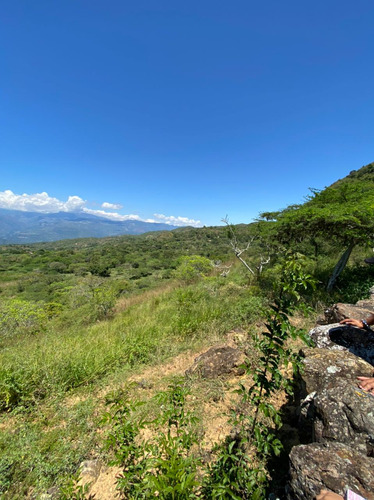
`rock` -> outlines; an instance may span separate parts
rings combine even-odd
[[[303,362],[304,368],[302,373],[303,391],[304,396],[314,392],[321,392],[322,390],[331,388],[338,383],[339,380],[357,385],[357,376],[365,376],[372,377],[374,371],[373,366],[362,359],[347,351],[320,349],[309,349],[304,350],[305,358]]]
[[[373,455],[374,447],[374,395],[360,389],[348,381],[344,383],[341,379],[335,386],[324,390],[316,395],[313,400],[314,412],[314,440],[318,442],[333,441],[344,443],[353,447],[357,451],[365,455],[369,456]]]
[[[230,374],[241,375],[244,373],[244,369],[239,366],[245,362],[245,355],[239,349],[227,346],[222,346],[218,347],[213,347],[196,358],[195,357],[194,364],[184,373],[188,376],[196,374],[203,378],[214,378],[218,376]]]
[[[137,386],[142,389],[151,389],[153,387],[153,383],[152,382],[147,380],[143,378],[139,381],[136,382]]]
[[[290,479],[288,493],[288,500],[312,500],[324,488],[342,494],[347,486],[368,500],[374,500],[374,395],[359,389],[357,376],[373,376],[374,354],[374,333],[337,323],[346,317],[365,318],[374,311],[374,289],[373,287],[370,299],[359,301],[356,305],[346,304],[336,304],[325,312],[325,317],[318,320],[319,324],[334,323],[312,329],[309,334],[318,349],[304,349],[304,370],[301,376],[300,405],[298,411],[300,428],[299,432],[305,435],[304,442],[317,441],[310,444],[295,446],[290,453]]]
[[[38,498],[38,500],[55,500],[59,498],[60,496],[60,491],[58,487],[56,486],[52,486],[52,487],[48,489],[46,493],[43,493],[36,497],[32,496],[31,498]]]
[[[80,479],[79,484],[85,485],[89,483],[92,485],[97,479],[100,473],[102,465],[99,460],[89,460],[81,463],[80,468]]]
[[[307,356],[304,361],[304,369],[302,375],[302,386],[301,395],[307,396],[301,402],[299,413],[299,420],[300,428],[313,434],[313,441],[322,442],[329,440],[355,445],[360,452],[367,455],[372,453],[374,441],[374,396],[360,389],[358,385],[357,376],[373,376],[373,366],[349,352],[323,349],[310,349],[306,351]]]
[[[331,324],[333,325],[323,325],[315,327],[309,333],[309,335],[315,343],[316,347],[333,350],[341,350],[348,351],[370,363],[372,365],[374,365],[374,333],[347,325]]]
[[[327,442],[329,443],[314,443],[306,445],[300,445],[293,448],[290,454],[290,480],[288,486],[288,500],[313,500],[323,487],[343,496],[346,486],[368,500],[374,500],[374,459],[366,457],[355,451],[352,447],[339,443]]]
[[[324,313],[324,317],[326,324],[337,323],[344,319],[349,318],[354,318],[358,319],[366,317],[373,313],[374,309],[374,301],[371,299],[365,299],[367,300],[358,301],[356,305],[339,303],[335,304],[330,308],[326,309]]]

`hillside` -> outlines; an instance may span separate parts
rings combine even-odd
[[[212,480],[203,486],[209,492],[222,487],[222,463],[213,445],[221,443],[221,453],[227,453],[225,437],[234,435],[231,448],[239,442],[229,415],[253,416],[249,393],[239,393],[250,388],[264,361],[261,349],[272,349],[272,363],[273,391],[265,406],[264,429],[276,430],[276,413],[285,403],[293,375],[289,360],[296,365],[303,335],[298,329],[312,325],[318,313],[334,302],[354,302],[367,296],[374,279],[374,267],[363,264],[369,250],[365,242],[356,244],[347,267],[331,293],[326,292],[325,286],[340,250],[338,242],[321,234],[279,241],[275,236],[278,222],[273,219],[255,224],[229,227],[186,228],[135,235],[65,240],[24,245],[4,245],[0,247],[0,495],[4,500],[41,497],[47,492],[50,497],[64,500],[83,497],[74,481],[80,464],[85,460],[99,460],[106,468],[112,460],[125,464],[125,450],[115,444],[136,434],[157,439],[164,454],[158,457],[162,466],[177,463],[167,479],[195,488],[193,481],[182,481],[177,475],[186,471],[204,471]],[[241,446],[234,447],[244,465],[237,474],[250,474],[254,483],[264,489],[273,487],[276,475],[267,461],[278,445],[269,434],[270,444],[265,455],[257,454],[251,444],[248,457]],[[199,368],[185,377],[195,358],[210,348],[224,349],[235,358],[229,371],[211,378],[199,376]],[[164,433],[168,421],[175,422],[175,414],[182,419],[180,440],[168,441],[176,462],[165,461],[165,436],[173,440],[174,432]],[[368,165],[338,183],[368,181],[372,172]],[[157,464],[145,460],[150,449],[157,453],[151,441],[142,456],[150,478]],[[245,355],[246,372],[238,371],[238,350]],[[238,250],[254,273],[250,273],[237,258]],[[275,342],[265,343],[274,334],[281,348],[274,352]],[[295,299],[300,309],[294,317],[290,305]],[[130,439],[127,446],[135,453],[142,453]],[[350,207],[337,197],[333,207]],[[237,482],[233,477],[225,487],[230,489]],[[261,465],[262,469],[248,468],[251,463]],[[212,498],[211,493],[201,494],[199,498]],[[124,469],[130,470],[133,464],[122,465]],[[123,492],[131,486],[122,483]],[[100,491],[97,500],[106,498]],[[322,208],[323,196],[317,201]],[[196,441],[190,443],[188,434]]]
[[[64,212],[45,214],[33,212],[26,212],[15,210],[0,209],[0,244],[24,244],[38,242],[47,242],[67,239],[86,238],[90,237],[97,238],[127,234],[140,234],[150,231],[173,230],[175,226],[159,223],[149,223],[135,220],[121,221],[113,221],[106,218],[80,213],[68,213]]]

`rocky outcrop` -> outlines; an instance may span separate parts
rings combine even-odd
[[[241,365],[245,362],[245,357],[242,351],[236,348],[228,346],[221,346],[219,347],[213,347],[196,358],[195,357],[194,364],[184,373],[188,376],[195,375],[205,378],[215,378],[219,376],[231,374],[236,375],[241,375],[245,372]]]
[[[374,500],[374,459],[363,456],[351,447],[340,443],[328,442],[326,443],[314,443],[306,445],[300,445],[293,448],[290,455],[290,483],[292,487],[289,492],[289,498],[293,500],[312,500],[324,488],[342,495],[347,486],[368,500]]]
[[[338,323],[342,320],[348,318],[364,318],[373,313],[374,309],[374,286],[370,290],[370,298],[358,301],[356,304],[352,304],[336,303],[332,307],[328,308],[324,311],[324,315],[317,320],[317,324],[324,325],[329,324]]]
[[[318,442],[334,441],[347,444],[367,456],[373,455],[374,447],[374,396],[358,388],[356,384],[348,383],[342,383],[316,394],[312,402],[314,410],[314,440]]]
[[[374,365],[374,333],[350,326],[334,324],[319,326],[311,330],[309,334],[317,347],[332,350],[337,350],[348,351]]]
[[[302,400],[299,409],[299,422],[303,429],[310,429],[309,439],[312,443],[296,446],[292,450],[290,456],[290,480],[288,486],[288,498],[294,500],[312,500],[324,488],[342,494],[347,486],[365,498],[374,500],[374,395],[359,389],[357,376],[373,377],[374,367],[374,334],[354,327],[340,325],[335,322],[346,317],[365,317],[374,311],[373,294],[371,300],[354,305],[337,304],[330,309],[334,323],[326,326],[318,326],[310,331],[310,336],[314,341],[317,348],[305,350],[304,368],[300,388]],[[363,306],[373,307],[363,312]]]
[[[348,383],[356,385],[357,376],[361,375],[370,377],[373,373],[374,369],[372,365],[360,358],[349,352],[324,349],[305,349],[304,367],[302,376],[303,386],[302,390],[304,394],[309,394],[313,392],[322,392],[323,390],[332,388],[338,384],[343,383]]]
[[[325,324],[338,323],[342,320],[348,318],[365,318],[372,313],[374,304],[369,300],[367,301],[363,301],[359,304],[358,302],[356,305],[339,303],[335,304],[330,308],[326,309],[324,313],[324,317],[319,319],[318,322],[320,324]]]

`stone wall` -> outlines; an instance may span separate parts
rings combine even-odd
[[[304,371],[301,376],[301,400],[298,412],[300,432],[309,429],[310,443],[293,447],[290,454],[290,478],[287,487],[288,500],[313,500],[322,487],[342,495],[347,486],[368,500],[374,500],[374,395],[359,388],[357,376],[373,376],[374,354],[374,334],[352,327],[340,325],[336,322],[349,316],[358,319],[366,316],[374,311],[374,296],[369,300],[360,302],[354,305],[338,304],[327,310],[319,325],[309,333],[317,347],[305,350]]]

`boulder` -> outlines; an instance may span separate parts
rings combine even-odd
[[[300,398],[302,398],[298,412],[299,418],[299,429],[304,441],[316,441],[335,440],[348,443],[355,442],[362,453],[368,454],[372,448],[372,438],[374,427],[373,413],[374,407],[374,397],[358,388],[357,376],[373,376],[373,366],[349,352],[344,351],[321,349],[305,349],[304,369],[302,369]],[[353,410],[350,405],[354,405]]]
[[[347,382],[357,386],[357,376],[373,376],[374,370],[372,365],[348,351],[321,349],[305,349],[304,353],[306,357],[303,361],[302,379],[303,389],[303,397],[313,392],[320,392],[326,389],[332,388],[340,381]]]
[[[339,323],[342,320],[348,318],[354,318],[356,319],[365,318],[374,312],[374,302],[371,298],[357,302],[355,305],[351,304],[337,303],[332,306],[324,311],[324,317],[319,320],[320,323],[325,324]]]
[[[244,369],[242,366],[245,360],[245,356],[243,352],[236,348],[228,346],[211,347],[209,350],[195,358],[194,363],[185,373],[188,376],[197,375],[203,378],[214,378],[218,376],[230,374],[236,375],[240,375],[244,374]]]
[[[317,347],[332,350],[339,350],[348,351],[363,359],[372,365],[374,365],[374,333],[347,325],[333,324],[331,325],[322,325],[312,329],[309,334]]]
[[[365,456],[357,452],[351,447],[340,443],[329,442],[325,443],[313,443],[294,447],[290,454],[290,480],[287,488],[289,500],[313,500],[323,487],[343,496],[346,486],[368,500],[374,500],[374,459]]]
[[[355,385],[348,381],[344,383],[341,379],[335,386],[318,393],[313,399],[314,415],[314,441],[318,442],[333,441],[344,443],[353,447],[357,451],[368,456],[372,456],[374,451],[374,395],[360,389]]]

